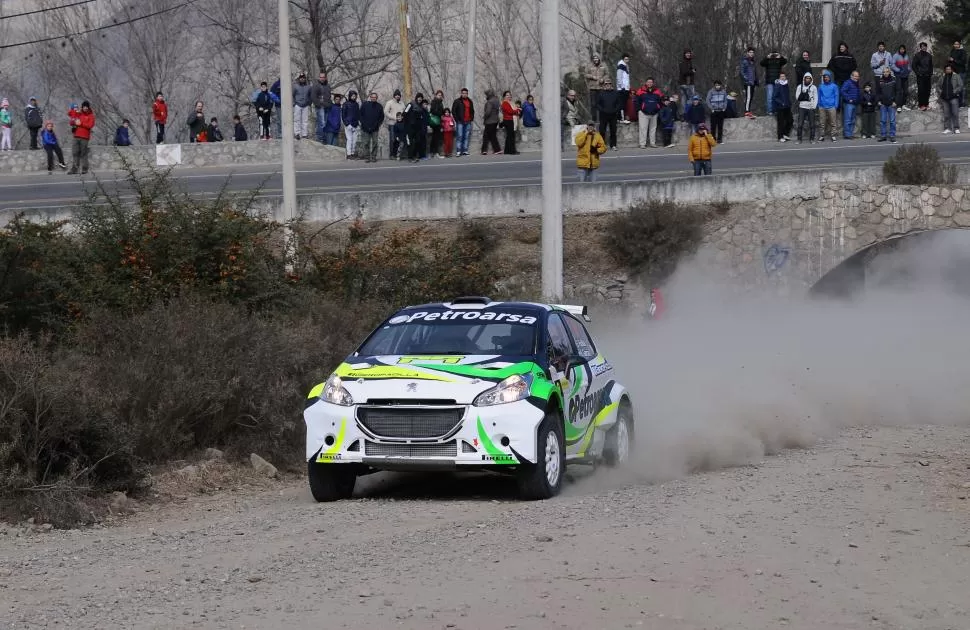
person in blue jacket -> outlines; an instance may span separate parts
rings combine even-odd
[[[522,106],[522,112],[521,119],[523,128],[522,132],[522,136],[525,141],[530,134],[527,130],[539,128],[541,124],[538,114],[533,95],[527,95],[526,101]]]
[[[328,108],[326,122],[324,129],[324,144],[338,146],[338,139],[341,127],[342,111],[342,104],[341,106],[342,94],[332,94],[333,107]]]
[[[673,141],[673,135],[677,112],[676,106],[671,100],[669,96],[664,96],[662,100],[662,106],[658,115],[658,122],[662,135],[665,148],[670,148],[674,146]]]
[[[131,146],[129,124],[130,124],[128,119],[124,119],[121,126],[117,128],[114,140],[114,144],[117,146]]]
[[[357,99],[357,92],[351,89],[348,93],[348,98],[341,108],[342,119],[346,137],[346,151],[347,159],[357,159],[356,149],[357,145],[358,133],[360,129],[360,105]]]
[[[837,109],[839,105],[839,87],[834,83],[832,71],[825,69],[822,74],[822,84],[818,86],[818,107],[821,131],[819,139],[823,141],[827,134],[833,142],[837,140],[836,136],[837,118]]]
[[[778,79],[775,80],[772,92],[772,108],[773,112],[776,117],[777,129],[777,134],[779,142],[788,142],[793,125],[792,101],[789,83],[785,72],[780,72]]]
[[[699,94],[694,94],[691,99],[689,104],[685,107],[684,116],[684,121],[691,125],[691,133],[696,133],[698,125],[705,123],[707,118],[707,112]]]
[[[41,140],[47,155],[48,173],[52,174],[54,163],[54,156],[57,155],[57,165],[62,169],[67,169],[62,150],[60,146],[54,128],[53,121],[47,120],[41,135]]]
[[[857,110],[860,103],[862,89],[860,85],[860,74],[857,70],[852,72],[849,79],[842,84],[841,93],[841,97],[843,105],[842,113],[843,117],[843,139],[853,139]]]

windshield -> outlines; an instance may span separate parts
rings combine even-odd
[[[369,338],[358,351],[358,355],[369,356],[394,355],[503,355],[530,356],[535,354],[537,323],[537,316],[522,313],[473,311],[464,313],[452,311],[435,311],[437,312],[399,315],[392,318]]]

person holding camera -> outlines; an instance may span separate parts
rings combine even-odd
[[[577,169],[580,182],[596,182],[596,172],[600,164],[600,156],[607,152],[607,147],[602,135],[596,130],[596,121],[590,120],[586,125],[585,129],[576,134],[575,142],[577,149]]]
[[[696,131],[690,138],[688,148],[688,155],[689,161],[693,166],[695,176],[708,175],[712,174],[712,162],[713,149],[717,144],[712,135],[708,134],[706,125],[702,123],[698,126]]]

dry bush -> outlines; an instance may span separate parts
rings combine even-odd
[[[955,183],[957,174],[955,167],[944,163],[941,159],[936,149],[925,144],[919,144],[902,146],[885,163],[883,167],[883,173],[887,183],[897,185],[951,185]]]
[[[635,275],[641,275],[654,284],[661,283],[672,274],[681,259],[694,253],[699,245],[703,236],[703,227],[708,219],[708,212],[700,209],[679,206],[669,202],[639,202],[626,211],[613,216],[609,221],[604,238],[604,246],[617,264],[628,269]]]

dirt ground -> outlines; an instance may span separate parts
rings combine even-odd
[[[575,471],[562,496],[546,502],[520,503],[505,478],[404,475],[370,478],[355,500],[323,505],[313,503],[302,480],[275,481],[271,487],[193,496],[181,503],[136,513],[120,525],[95,529],[24,534],[0,527],[0,628],[297,628],[614,628],[703,629],[799,628],[970,629],[970,428],[852,428],[809,449],[788,450],[749,466],[717,470],[659,484],[606,471]]]

